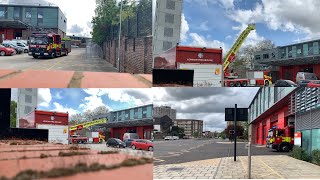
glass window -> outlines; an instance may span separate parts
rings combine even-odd
[[[282,48],[280,49],[281,59],[286,58],[286,48]]]
[[[38,11],[38,15],[37,20],[38,18],[38,23],[43,23],[43,10],[39,8]]]
[[[25,13],[25,18],[29,19],[32,18],[32,13],[31,8],[26,8]]]
[[[164,30],[164,36],[167,37],[173,37],[173,28],[171,28],[165,27]]]
[[[314,42],[313,44],[314,54],[317,55],[319,54],[319,42]]]
[[[166,51],[170,49],[171,47],[172,49],[172,42],[166,41],[164,41],[163,44],[163,50]]]
[[[261,59],[261,55],[256,55],[255,58],[256,60],[260,60]]]
[[[30,95],[25,95],[25,102],[28,103],[32,103],[32,96]]]
[[[6,12],[6,8],[4,7],[0,7],[0,18],[5,18]]]
[[[308,50],[309,52],[308,48],[308,44],[303,44],[303,55],[306,56],[308,55]]]
[[[171,0],[167,0],[166,5],[167,10],[168,9],[175,10],[175,1]]]
[[[311,143],[310,134],[310,130],[305,130],[300,132],[302,132],[302,148],[305,149],[310,155],[311,149]]]
[[[296,49],[297,53],[297,57],[301,57],[302,55],[302,44],[298,45],[297,46],[297,51]]]
[[[269,54],[263,54],[263,59],[269,59]]]
[[[313,55],[314,53],[313,42],[309,42],[311,43],[308,43],[308,53],[309,55]]]
[[[174,16],[175,15],[166,13],[165,16],[165,22],[168,23],[174,24]]]
[[[296,55],[296,46],[292,46],[292,57],[294,57],[295,59]]]
[[[288,47],[288,58],[291,58],[292,56],[292,46]]]
[[[25,106],[24,113],[25,114],[27,114],[31,112],[32,111],[32,107],[28,106]]]
[[[20,7],[14,7],[14,19],[20,19],[20,15],[21,9]]]
[[[320,129],[313,129],[312,132],[312,150],[319,149],[320,149]]]

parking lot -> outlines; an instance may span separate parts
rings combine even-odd
[[[234,144],[230,142],[219,139],[208,139],[200,140],[194,139],[185,140],[156,141],[154,142],[155,146],[154,155],[155,160],[156,158],[155,165],[171,164],[175,164],[196,161],[216,158],[227,157],[233,157],[233,152]],[[276,152],[263,146],[256,146],[252,145],[252,156],[261,155],[286,155],[289,153]],[[237,142],[237,156],[247,156],[248,150],[245,148],[246,142]]]
[[[26,70],[55,70],[78,71],[101,72],[115,72],[118,70],[105,60],[104,60],[94,55],[90,50],[90,48],[74,48],[71,53],[67,56],[60,57],[52,59],[35,59],[31,56],[26,53],[18,54],[11,56],[0,56],[0,69],[5,69]]]
[[[128,148],[117,148],[107,147],[105,143],[101,143],[103,144],[91,144],[79,145],[82,146],[89,148],[93,150],[104,151],[119,151],[121,153],[133,156],[138,156],[142,157],[153,158],[153,152],[142,150],[135,150],[131,148],[127,147]]]

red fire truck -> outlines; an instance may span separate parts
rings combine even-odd
[[[29,55],[35,57],[33,58],[46,57],[54,58],[59,57],[65,55],[69,55],[67,54],[71,52],[71,39],[65,38],[61,38],[60,34],[50,33],[33,33],[30,39],[31,40],[29,46]]]
[[[275,149],[278,151],[282,151],[287,152],[293,148],[294,144],[294,127],[292,126],[287,126],[284,128],[278,128],[275,126],[268,131],[268,135],[266,140],[266,144],[267,148],[270,148]]]

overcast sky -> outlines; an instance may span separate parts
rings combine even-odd
[[[221,47],[226,51],[231,48],[233,44],[243,30],[251,23],[256,23],[257,27],[256,31],[252,31],[244,44],[253,44],[265,39],[272,40],[278,46],[291,44],[301,41],[320,37],[320,25],[319,21],[320,13],[319,9],[320,5],[320,0],[184,0],[182,16],[181,41],[185,45],[201,46],[217,48]]]
[[[259,88],[153,88],[154,98],[153,103],[155,107],[163,105],[167,105],[177,110],[177,118],[179,119],[188,118],[193,119],[204,120],[205,125],[204,130],[216,131],[222,131],[226,127],[226,123],[224,120],[224,114],[225,108],[232,108],[237,103],[239,108],[247,108],[256,94]]]

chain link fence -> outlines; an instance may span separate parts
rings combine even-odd
[[[85,53],[86,55],[86,59],[102,59],[103,57],[103,51],[101,47],[97,44],[92,42],[93,41],[88,40],[86,43],[86,49]]]

